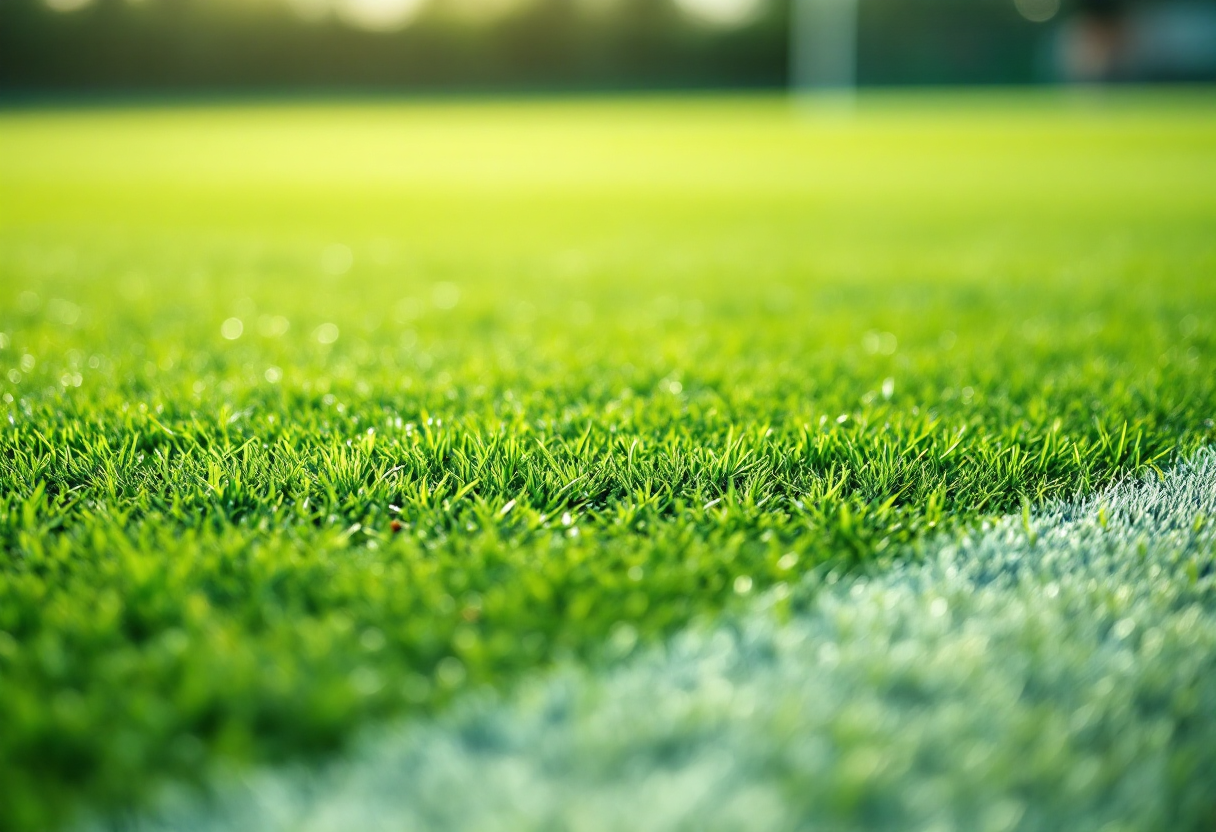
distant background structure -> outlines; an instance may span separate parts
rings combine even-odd
[[[790,88],[797,92],[824,92],[847,96],[857,85],[858,0],[792,0],[789,25],[790,37]]]
[[[1175,2],[1125,4],[1092,1],[1079,6],[1053,33],[1052,66],[1058,79],[1074,82],[1151,81],[1173,81],[1216,78],[1216,4],[1186,0]],[[1050,0],[1019,0],[1024,3]]]
[[[739,88],[849,89],[859,86],[1137,82],[1199,82],[1216,80],[1216,0],[676,0],[0,0],[0,95],[9,100],[50,95],[394,91]]]

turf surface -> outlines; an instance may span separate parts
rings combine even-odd
[[[1216,456],[1209,450],[1158,480],[1157,473],[1024,516],[1015,514],[958,542],[946,535],[926,541],[926,560],[870,570],[813,569],[786,592],[775,588],[744,614],[686,633],[606,671],[566,667],[502,700],[473,695],[442,716],[374,732],[347,758],[322,768],[292,767],[231,778],[207,801],[180,795],[131,827],[133,832],[191,829],[200,832],[383,832],[569,830],[580,832],[813,832],[902,832],[910,829],[1011,830],[1208,830],[1216,815],[1216,524]],[[792,617],[774,614],[793,603]]]
[[[29,111],[0,114],[0,518],[0,826],[41,830],[80,807],[130,806],[168,778],[197,778],[218,761],[272,760],[331,749],[369,720],[436,709],[467,688],[505,686],[562,657],[601,662],[829,560],[843,567],[907,556],[921,539],[1171,463],[1216,437],[1216,120],[1207,91],[1079,99],[1026,94],[874,97],[851,121],[804,119],[777,99],[684,99]]]

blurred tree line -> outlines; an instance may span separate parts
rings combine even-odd
[[[10,97],[47,92],[158,91],[448,89],[590,89],[781,86],[787,81],[789,0],[348,0],[251,0],[0,0],[0,91]],[[858,79],[862,84],[1023,83],[1036,80],[1036,56],[1045,31],[1020,15],[1012,0],[861,0]],[[390,25],[368,28],[359,21],[386,22]]]

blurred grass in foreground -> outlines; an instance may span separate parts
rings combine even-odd
[[[1117,832],[1207,832],[1216,818],[1216,673],[1216,508],[1216,455],[1204,448],[1185,464],[1124,481],[1077,500],[1049,502],[1034,512],[1015,513],[964,537],[927,541],[921,558],[843,574],[837,568],[816,568],[708,626],[693,627],[607,668],[562,667],[528,680],[506,696],[468,695],[443,714],[366,731],[349,751],[320,766],[287,765],[219,775],[205,798],[177,791],[123,828],[128,832],[347,832],[516,832],[520,830],[759,832],[903,832],[912,828],[1011,832],[1072,829]],[[82,824],[80,832],[103,832],[108,827]]]
[[[927,533],[1094,488],[1212,441],[1216,401],[1216,112],[1204,91],[1077,100],[1034,94],[874,96],[851,119],[802,117],[780,99],[722,98],[32,111],[0,113],[0,718],[0,827],[42,829],[80,805],[127,806],[164,776],[194,778],[214,761],[268,759],[330,748],[367,719],[434,708],[469,686],[505,684],[561,656],[601,657],[662,634],[826,559],[852,563],[904,553]]]

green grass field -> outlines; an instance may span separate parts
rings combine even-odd
[[[0,111],[0,829],[41,830],[68,823],[79,809],[105,812],[141,804],[168,782],[205,780],[216,768],[320,757],[378,721],[437,713],[472,689],[508,690],[557,662],[609,663],[823,565],[880,571],[938,537],[1170,466],[1216,438],[1216,115],[1209,90],[1076,97],[1029,93],[873,95],[851,119],[807,117],[777,98],[671,98]]]

